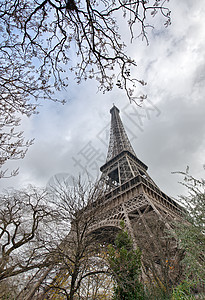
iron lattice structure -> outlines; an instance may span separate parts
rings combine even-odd
[[[110,111],[111,115],[111,122],[110,139],[106,163],[100,168],[102,174],[100,180],[100,187],[103,191],[103,196],[99,197],[95,204],[99,209],[99,214],[96,215],[101,217],[96,219],[95,227],[101,227],[102,222],[108,224],[113,222],[115,223],[122,219],[131,220],[135,217],[139,216],[139,211],[144,213],[146,206],[146,212],[152,210],[159,213],[161,217],[168,219],[181,219],[182,214],[183,212],[181,206],[172,199],[162,192],[152,179],[147,172],[148,168],[136,155],[124,129],[119,113],[119,109],[114,105]]]
[[[108,151],[106,162],[112,159],[122,152],[123,151],[128,151],[134,155],[135,157],[136,155],[132,146],[125,131],[124,127],[119,115],[119,109],[115,106],[114,105],[110,111],[111,115],[111,120],[110,137]]]
[[[115,105],[110,111],[111,115],[111,122],[110,139],[106,163],[100,169],[102,173],[100,180],[100,188],[104,192],[94,204],[96,210],[95,215],[95,219],[91,225],[89,231],[105,238],[113,231],[114,233],[116,228],[120,229],[121,220],[123,220],[129,233],[132,237],[134,246],[139,247],[142,251],[143,269],[144,277],[151,276],[152,280],[159,281],[166,276],[165,285],[174,284],[179,278],[181,272],[179,262],[182,258],[182,252],[178,249],[176,241],[172,238],[168,238],[167,230],[172,231],[173,221],[183,221],[183,209],[177,202],[162,192],[152,179],[147,172],[148,168],[136,155],[126,133],[119,115],[120,111]]]
[[[181,253],[177,247],[176,241],[172,238],[167,238],[166,230],[172,230],[172,222],[175,220],[179,221],[183,220],[183,210],[179,204],[162,192],[152,179],[147,172],[148,168],[136,155],[126,133],[119,114],[120,110],[115,106],[110,109],[111,117],[111,123],[109,147],[106,162],[100,169],[102,173],[99,183],[100,196],[92,205],[87,207],[86,212],[88,215],[95,211],[93,220],[88,229],[88,234],[95,234],[103,240],[109,242],[113,242],[113,237],[120,228],[121,219],[123,220],[127,229],[133,240],[134,247],[138,247],[142,250],[143,270],[144,275],[153,278],[150,280],[160,281],[160,274],[164,276],[163,272],[167,267],[167,285],[171,281],[176,281],[179,276],[179,262],[181,259]],[[41,283],[42,279],[37,282]],[[24,299],[30,299],[25,297]]]

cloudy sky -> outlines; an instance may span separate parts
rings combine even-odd
[[[204,177],[205,151],[205,45],[205,10],[203,0],[196,1],[186,0],[182,1],[170,0],[169,5],[172,12],[172,25],[167,28],[163,27],[158,19],[154,20],[156,29],[149,31],[149,45],[137,38],[127,50],[137,61],[136,76],[143,79],[148,83],[146,87],[138,86],[138,93],[148,94],[147,100],[142,108],[138,108],[134,104],[130,105],[125,95],[121,90],[114,88],[112,92],[103,95],[97,92],[97,85],[92,80],[80,85],[71,82],[68,91],[61,92],[60,96],[68,101],[64,106],[54,103],[44,103],[40,108],[40,114],[29,119],[23,119],[22,126],[27,138],[35,138],[35,144],[29,149],[25,160],[9,163],[6,167],[13,168],[19,165],[20,171],[18,177],[0,180],[1,188],[13,186],[18,188],[32,184],[39,186],[45,186],[55,175],[67,177],[83,173],[85,168],[94,178],[100,175],[99,168],[105,161],[109,134],[110,109],[114,103],[120,110],[120,114],[137,156],[149,167],[148,171],[152,178],[165,193],[175,197],[182,192],[182,188],[178,183],[180,177],[171,173],[175,171],[185,171],[187,165],[191,166],[189,171],[196,177]],[[88,149],[92,150],[92,155],[86,155]]]

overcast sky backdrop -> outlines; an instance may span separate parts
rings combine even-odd
[[[18,177],[0,180],[1,188],[10,187],[20,188],[29,184],[40,186],[45,186],[54,175],[69,177],[70,175],[77,176],[84,171],[84,167],[94,178],[100,175],[99,168],[105,161],[109,135],[110,109],[114,103],[120,110],[120,114],[137,156],[149,167],[148,172],[161,189],[170,196],[176,196],[182,192],[182,187],[178,184],[179,176],[170,174],[175,171],[184,171],[189,164],[191,174],[197,177],[204,177],[205,151],[205,45],[205,28],[204,24],[205,16],[204,1],[184,0],[185,1],[170,0],[169,5],[172,12],[172,25],[165,29],[155,16],[155,29],[149,31],[149,46],[137,38],[127,50],[137,61],[136,77],[147,81],[147,87],[138,86],[138,94],[143,93],[149,95],[142,109],[129,104],[124,92],[116,88],[111,92],[104,95],[97,93],[97,86],[95,82],[89,81],[79,85],[71,81],[67,92],[63,91],[60,96],[68,101],[64,106],[54,103],[44,103],[40,108],[40,114],[23,120],[22,127],[27,138],[35,138],[35,143],[29,150],[25,159],[10,163],[6,167],[13,168],[19,165],[20,171]]]

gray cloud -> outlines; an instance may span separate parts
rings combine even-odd
[[[129,115],[137,109],[138,114],[147,114],[143,110],[129,105],[125,95],[115,87],[111,93],[103,95],[97,92],[96,83],[89,81],[78,86],[71,82],[68,92],[62,92],[61,97],[67,100],[66,106],[62,106],[55,103],[44,103],[40,110],[40,114],[29,119],[23,120],[22,128],[28,138],[35,137],[35,143],[30,149],[24,161],[9,162],[8,167],[20,166],[20,173],[16,178],[0,181],[1,186],[6,187],[10,186],[21,187],[30,183],[38,185],[45,185],[53,175],[61,173],[77,176],[83,170],[79,165],[75,165],[74,159],[81,160],[82,165],[87,167],[94,177],[100,174],[90,166],[91,162],[84,161],[80,151],[90,142],[94,149],[105,157],[107,152],[106,144],[102,140],[108,138],[108,125],[110,121],[109,111],[113,103],[118,106],[121,111],[121,116],[138,157],[147,164],[151,175],[158,185],[168,194],[175,196],[183,190],[177,183],[179,176],[170,174],[174,171],[184,170],[188,164],[194,176],[204,176],[203,164],[205,163],[205,124],[204,120],[205,104],[204,98],[205,86],[205,29],[203,25],[204,13],[202,0],[197,2],[189,1],[178,1],[174,0],[170,2],[172,13],[172,25],[166,29],[160,25],[156,18],[156,29],[149,32],[150,45],[146,46],[137,39],[127,50],[130,54],[135,56],[138,66],[136,70],[136,76],[145,80],[149,84],[144,88],[139,85],[137,93],[147,93],[148,99],[147,105],[153,104],[157,109],[150,111],[150,115],[144,118],[141,125],[138,115]],[[102,163],[97,155],[95,160],[99,168]]]

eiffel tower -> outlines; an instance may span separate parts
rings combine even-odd
[[[179,273],[179,262],[181,259],[181,252],[178,250],[176,242],[173,238],[167,238],[166,230],[172,230],[172,223],[174,220],[179,221],[183,219],[183,209],[178,203],[163,193],[152,179],[147,172],[148,168],[145,163],[138,158],[129,140],[120,117],[120,111],[115,105],[110,109],[111,117],[111,121],[110,138],[106,162],[100,169],[102,174],[98,184],[100,190],[98,199],[92,205],[92,207],[88,207],[88,211],[94,209],[95,211],[95,217],[88,230],[89,234],[93,234],[97,237],[101,237],[101,241],[113,242],[117,232],[121,229],[121,221],[123,220],[126,228],[132,238],[134,247],[139,247],[142,251],[142,264],[144,277],[151,276],[152,280],[160,280],[160,274],[164,272],[166,266],[169,272]],[[41,277],[44,279],[48,271]],[[172,278],[175,275],[171,274],[168,278]],[[34,287],[38,289],[38,284]],[[34,288],[32,292],[34,295]]]
[[[110,111],[111,115],[111,121],[110,138],[106,162],[100,169],[102,173],[100,180],[100,188],[103,189],[103,196],[96,201],[96,205],[99,206],[99,213],[95,223],[89,230],[92,231],[109,226],[112,227],[120,227],[120,220],[125,220],[127,226],[134,239],[133,231],[132,220],[142,218],[142,216],[151,211],[155,212],[159,216],[157,217],[168,221],[181,219],[182,215],[182,207],[175,201],[162,192],[152,179],[147,172],[148,168],[136,155],[126,133],[119,114],[120,110],[114,105]]]
[[[116,229],[120,229],[121,220],[123,220],[129,233],[132,238],[134,247],[139,247],[142,251],[142,262],[144,279],[150,274],[151,280],[160,281],[160,277],[164,277],[164,270],[167,269],[167,283],[177,281],[181,271],[179,266],[179,262],[182,258],[182,252],[178,249],[176,241],[172,238],[168,238],[167,231],[172,230],[172,223],[175,221],[183,221],[183,209],[178,203],[163,193],[152,179],[147,172],[148,168],[145,163],[138,158],[129,140],[120,117],[120,111],[115,105],[110,109],[111,117],[111,121],[110,138],[106,162],[100,169],[102,173],[100,180],[100,190],[104,192],[95,203],[96,215],[96,219],[88,230],[105,240],[112,242],[116,234]]]

